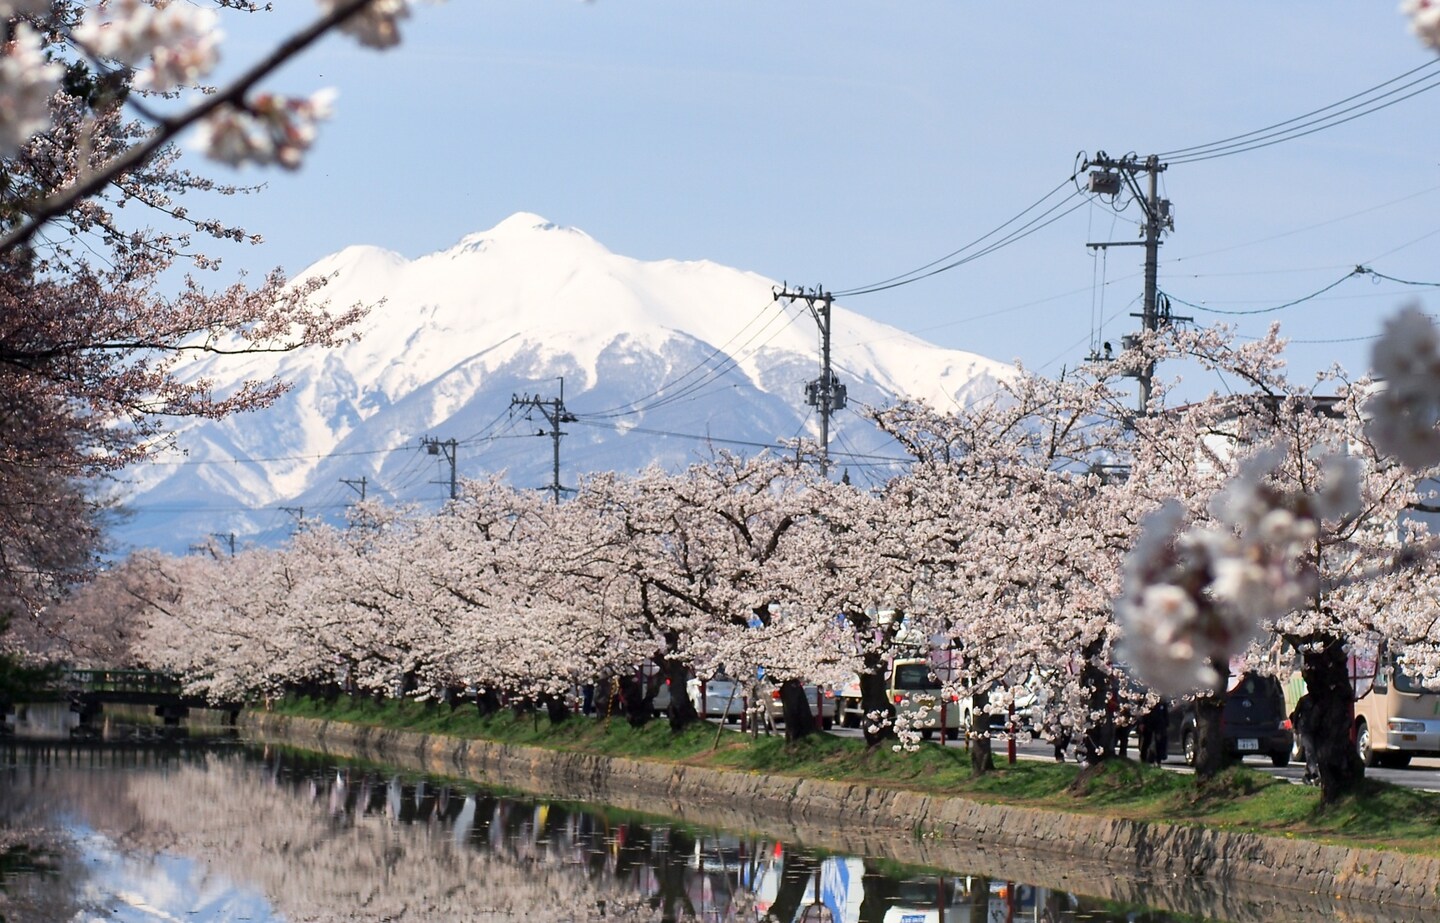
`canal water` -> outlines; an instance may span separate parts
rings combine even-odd
[[[1194,893],[1166,909],[1108,900],[971,870],[909,866],[882,855],[839,855],[765,835],[704,829],[674,820],[527,796],[294,750],[183,736],[170,740],[0,742],[0,834],[54,837],[40,852],[11,852],[0,860],[0,920],[11,923],[196,921],[486,921],[777,921],[787,923],[1017,923],[1021,921],[1153,921],[1213,919],[1426,919],[1425,914],[1306,904],[1273,904],[1274,895],[1217,895],[1217,914],[1197,917]]]

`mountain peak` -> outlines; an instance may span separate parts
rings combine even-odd
[[[516,212],[488,230],[469,234],[462,238],[454,249],[463,250],[483,249],[488,242],[533,239],[542,234],[550,233],[560,236],[590,240],[588,235],[576,229],[556,224],[541,216],[530,212]]]
[[[558,394],[558,378],[577,422],[565,442],[567,482],[594,471],[638,471],[652,465],[681,470],[715,441],[766,446],[815,428],[800,387],[817,372],[817,332],[773,299],[773,280],[710,262],[642,261],[615,254],[586,233],[522,211],[446,250],[409,259],[375,247],[350,247],[323,259],[307,272],[330,278],[323,296],[334,304],[371,303],[361,339],[329,350],[199,359],[187,373],[226,392],[244,377],[278,376],[293,388],[264,413],[192,423],[176,437],[195,453],[214,447],[201,465],[139,467],[131,472],[130,504],[174,508],[174,497],[197,504],[195,511],[138,514],[119,540],[178,549],[216,529],[273,541],[288,523],[274,512],[281,502],[307,511],[332,509],[337,484],[363,476],[387,503],[427,503],[439,496],[429,489],[445,477],[419,449],[421,436],[458,441],[457,472],[469,478],[505,471],[511,483],[538,486],[553,479],[553,454],[538,447],[524,415],[512,413],[516,393]],[[835,349],[852,403],[882,405],[911,394],[942,406],[992,393],[1009,369],[980,356],[936,346],[836,305],[833,320],[845,343]],[[865,460],[855,471],[882,477],[887,438],[854,416],[836,421],[837,445]],[[246,508],[220,518],[205,513],[219,494]]]

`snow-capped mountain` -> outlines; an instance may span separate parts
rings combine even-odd
[[[776,302],[771,279],[708,262],[641,261],[614,254],[584,233],[522,212],[443,251],[412,260],[376,247],[352,246],[319,261],[301,275],[330,278],[322,294],[334,305],[373,304],[358,341],[335,349],[206,359],[192,369],[218,385],[276,374],[294,388],[269,410],[189,426],[178,438],[184,454],[127,471],[123,502],[135,515],[115,531],[121,544],[178,551],[211,539],[264,542],[285,536],[298,516],[336,518],[360,493],[394,502],[438,503],[448,494],[450,439],[461,479],[505,471],[513,484],[543,488],[552,482],[553,448],[547,414],[561,396],[568,415],[561,444],[562,483],[569,486],[584,472],[682,466],[709,455],[709,445],[740,451],[819,432],[815,413],[804,401],[804,383],[818,377],[818,332],[803,303]],[[973,354],[939,347],[835,305],[832,319],[833,364],[853,406],[888,404],[900,395],[924,397],[942,407],[988,393],[1010,367]],[[831,451],[835,465],[860,478],[897,449],[848,409],[832,418]],[[439,441],[432,453],[421,439]]]

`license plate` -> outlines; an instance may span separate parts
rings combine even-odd
[[[1237,739],[1237,749],[1241,751],[1259,751],[1259,743],[1258,739]]]

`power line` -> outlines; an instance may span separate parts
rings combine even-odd
[[[581,416],[574,422],[594,427],[611,429],[626,434],[633,433],[691,440],[700,442],[768,449],[784,452],[790,451],[793,447],[776,442],[763,442],[737,439],[640,427],[632,427],[619,423],[601,420],[592,420]],[[854,453],[838,453],[831,453],[840,457],[866,459],[894,463],[909,463],[914,459]]]
[[[1440,75],[1430,73],[1404,83],[1408,78],[1435,67],[1440,59],[1431,59],[1426,63],[1384,82],[1338,101],[1284,121],[1209,143],[1163,152],[1157,155],[1171,164],[1191,163],[1248,152],[1299,138],[1340,125],[1379,111],[1440,86]],[[1377,95],[1377,91],[1394,84],[1401,84]]]
[[[652,402],[623,411],[607,414],[612,417],[626,416],[650,411],[697,396],[722,377],[739,368],[741,362],[752,357],[793,324],[798,314],[792,315],[783,310],[743,343],[735,354],[727,355],[724,362],[709,371],[701,378],[669,394],[665,394]],[[785,323],[752,347],[755,339],[765,333],[774,321],[784,317]]]
[[[1006,247],[1045,228],[1089,203],[1089,198],[1077,189],[1058,202],[1018,228],[979,250],[964,256],[958,256],[1019,220],[1067,185],[1072,185],[1076,176],[1072,175],[1037,201],[1010,219],[960,249],[911,271],[874,284],[835,292],[835,297],[852,297],[893,289],[931,277],[974,261]],[[1055,214],[1075,197],[1081,197],[1082,201]]]
[[[1356,265],[1352,270],[1340,278],[1309,294],[1279,304],[1261,308],[1230,310],[1211,307],[1185,300],[1167,292],[1165,296],[1178,303],[1197,310],[1209,313],[1231,316],[1249,316],[1276,312],[1315,299],[1352,278],[1366,275],[1409,286],[1440,287],[1440,282],[1420,282],[1401,279],[1378,272],[1364,265]]]

